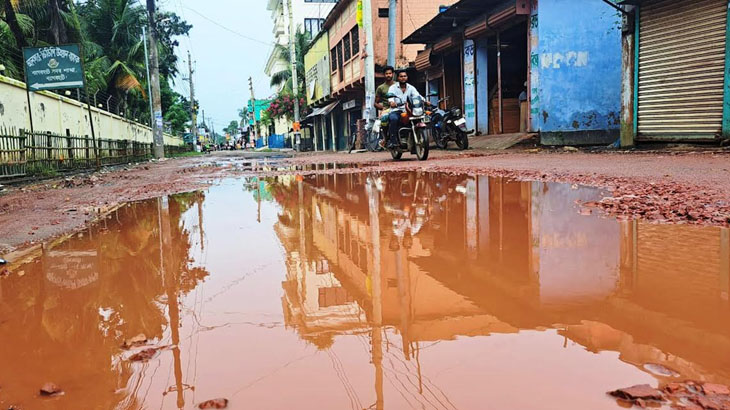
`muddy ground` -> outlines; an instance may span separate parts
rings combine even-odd
[[[261,158],[253,160],[238,152],[224,152],[198,157],[144,163],[45,181],[23,186],[9,187],[0,195],[0,255],[77,230],[122,203],[176,193],[203,189],[221,178],[254,174],[267,175],[282,173],[344,172],[402,170],[485,174],[523,180],[536,180],[562,182],[605,188],[606,197],[598,202],[584,204],[581,213],[602,212],[622,218],[642,218],[662,223],[685,223],[721,226],[730,226],[730,152],[722,150],[708,151],[622,152],[578,152],[554,150],[491,152],[434,151],[428,162],[418,162],[407,156],[403,162],[392,162],[388,153],[324,154],[305,154],[283,159],[274,159],[274,167],[267,166]],[[323,166],[332,163],[342,164],[337,168]],[[311,164],[321,164],[316,170]]]

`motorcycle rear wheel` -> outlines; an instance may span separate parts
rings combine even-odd
[[[433,131],[433,139],[438,149],[444,150],[447,149],[448,143],[448,139],[444,137],[443,132],[435,129]]]
[[[393,159],[394,160],[399,160],[402,158],[403,152],[399,149],[391,149],[390,152]]]
[[[464,150],[468,149],[469,145],[468,136],[464,131],[459,130],[457,134],[456,143],[459,149]]]

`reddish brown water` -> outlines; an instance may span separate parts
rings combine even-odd
[[[15,405],[23,409],[86,409],[191,408],[208,398],[227,397],[232,409],[513,409],[618,408],[606,391],[637,384],[689,379],[730,384],[730,235],[727,229],[656,225],[580,214],[576,201],[600,198],[600,191],[557,184],[513,182],[497,178],[415,174],[361,174],[226,181],[208,191],[133,204],[118,210],[103,223],[61,243],[44,247],[29,262],[12,264],[10,276],[0,279],[0,409]],[[141,333],[150,339],[149,346],[165,347],[145,364],[127,360],[138,349],[123,350],[123,342]],[[37,391],[47,381],[62,387],[64,396],[44,399]],[[678,375],[660,374],[665,367]]]

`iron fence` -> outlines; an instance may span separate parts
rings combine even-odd
[[[151,158],[153,154],[153,144],[128,140],[96,139],[96,147],[91,136],[60,135],[49,132],[30,132],[23,130],[0,128],[0,180],[9,180],[22,179],[27,177],[48,176],[70,171],[94,168],[97,164],[97,154],[100,165],[116,165],[141,161]],[[166,155],[173,156],[190,150],[187,146],[166,146],[165,151]]]

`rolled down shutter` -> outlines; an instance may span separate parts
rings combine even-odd
[[[664,137],[713,138],[722,130],[726,32],[728,0],[697,0],[687,1],[665,0],[649,0],[642,3],[640,10],[638,106],[638,127],[639,137],[645,139],[660,139]]]

